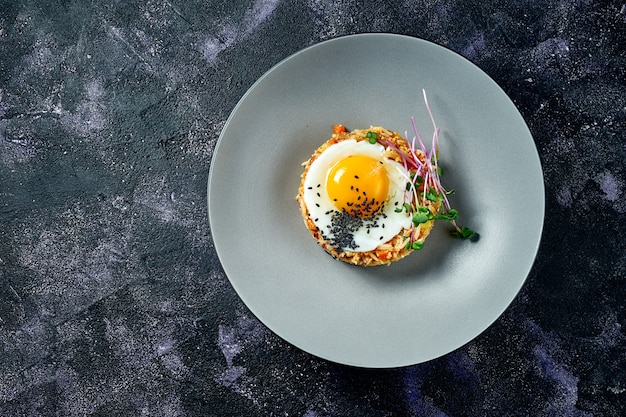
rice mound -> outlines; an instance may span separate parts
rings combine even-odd
[[[402,228],[399,233],[389,240],[381,244],[373,250],[364,252],[347,251],[333,246],[329,241],[324,239],[321,233],[310,216],[304,200],[304,182],[309,169],[314,160],[329,147],[342,141],[352,139],[358,141],[369,140],[366,136],[368,132],[376,132],[378,136],[378,141],[383,147],[387,140],[397,147],[401,152],[409,153],[409,146],[405,138],[399,134],[379,126],[373,126],[367,129],[358,129],[333,134],[330,139],[316,149],[310,159],[302,164],[304,169],[296,198],[305,224],[312,236],[324,250],[336,259],[352,264],[362,266],[388,265],[403,258],[412,252],[412,249],[405,249],[411,234],[411,229]],[[413,233],[413,241],[419,241],[423,242],[430,233],[434,225],[434,219],[418,225]],[[383,156],[396,161],[402,164],[402,159],[392,147],[386,146]],[[440,203],[428,201],[427,206],[434,214],[438,211]],[[417,157],[424,162],[426,157],[422,151],[416,150]]]

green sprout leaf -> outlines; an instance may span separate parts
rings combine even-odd
[[[435,217],[436,220],[443,220],[452,221],[457,219],[458,217],[458,211],[455,209],[451,209],[447,212],[438,214]]]
[[[419,250],[423,248],[424,244],[424,242],[420,241],[416,241],[411,244],[411,249],[415,250]]]
[[[430,201],[435,202],[440,201],[441,197],[431,186],[429,190],[426,194],[426,198]]]
[[[426,222],[430,219],[429,218],[428,214],[420,212],[418,212],[413,215],[412,221],[415,226]]]
[[[394,210],[394,212],[401,213],[399,212],[405,211],[408,213],[412,212],[411,211],[411,208],[409,203],[405,203],[401,206],[403,207],[396,207]]]
[[[452,232],[453,236],[463,240],[477,241],[479,238],[479,234],[476,232],[464,226],[463,227],[459,227],[457,226],[456,230]]]

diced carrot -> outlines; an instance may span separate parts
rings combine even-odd
[[[385,250],[378,250],[377,249],[376,254],[379,258],[380,259],[385,260],[389,260],[392,258],[392,254],[391,251]]]
[[[338,124],[333,126],[333,133],[335,134],[339,134],[345,132],[346,132],[346,130],[345,126],[341,125],[342,124]]]

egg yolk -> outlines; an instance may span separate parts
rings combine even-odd
[[[344,211],[354,217],[366,218],[371,216],[377,212],[387,198],[389,185],[388,175],[381,161],[370,157],[359,155],[353,155],[339,161],[329,171],[326,181],[326,189],[329,197],[338,210]]]

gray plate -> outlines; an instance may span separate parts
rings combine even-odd
[[[477,336],[499,317],[520,290],[533,263],[540,242],[544,213],[544,186],[539,158],[528,128],[510,99],[491,79],[472,63],[447,49],[419,39],[391,34],[362,34],[333,39],[302,50],[273,67],[248,90],[229,117],[214,151],[208,182],[209,221],[217,253],[230,282],[245,304],[267,327],[293,345],[322,358],[349,365],[378,368],[403,366],[423,362],[451,352]],[[360,268],[331,259],[313,240],[304,225],[295,202],[303,162],[331,135],[332,124],[341,123],[352,129],[380,125],[402,133],[411,129],[410,117],[414,116],[423,136],[430,137],[432,131],[422,99],[422,87],[426,90],[434,116],[441,128],[439,161],[445,166],[444,186],[458,190],[451,203],[460,212],[460,222],[480,232],[481,238],[476,244],[451,238],[446,223],[438,223],[423,249],[388,267]]]

